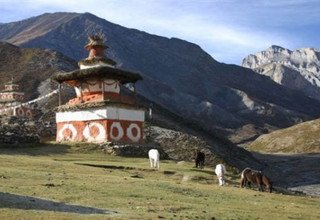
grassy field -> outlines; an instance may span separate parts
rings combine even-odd
[[[193,164],[188,162],[161,161],[160,170],[153,170],[149,168],[149,161],[145,158],[128,158],[105,155],[93,146],[63,145],[46,144],[42,146],[10,148],[6,147],[0,148],[0,219],[320,219],[320,198],[315,198],[265,193],[247,189],[238,188],[238,175],[228,174],[228,185],[224,187],[219,187],[211,167],[201,170],[192,169]]]

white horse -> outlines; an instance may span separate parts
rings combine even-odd
[[[217,166],[216,164],[215,172],[219,181],[219,186],[223,186],[225,183],[224,175],[226,172],[225,166],[222,164],[218,164]]]
[[[150,162],[151,169],[152,168],[158,168],[159,170],[160,163],[160,159],[159,161],[160,155],[157,149],[152,149],[150,150],[149,150],[148,154]]]

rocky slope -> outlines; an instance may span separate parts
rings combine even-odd
[[[58,84],[54,82],[49,78],[58,71],[68,71],[73,70],[77,66],[75,61],[58,52],[47,49],[38,49],[20,48],[11,44],[3,42],[0,42],[0,90],[4,90],[4,83],[8,82],[13,78],[14,82],[18,84],[21,91],[25,93],[25,102],[47,94],[56,89]],[[51,97],[44,99],[37,103],[39,108],[41,109],[44,114],[45,119],[53,116],[52,108],[58,104],[58,96],[55,95]],[[66,101],[69,97],[73,95],[73,90],[67,88],[62,91],[62,101]]]
[[[298,90],[310,97],[320,100],[320,51],[314,48],[303,48],[292,51],[278,46],[271,46],[271,47],[254,55],[250,55],[245,58],[242,63],[243,67],[250,68],[259,73],[267,76],[276,82],[289,88]]]
[[[89,34],[98,33],[106,37],[109,48],[109,56],[118,62],[118,67],[141,72],[144,80],[137,85],[139,92],[149,99],[165,107],[176,114],[195,123],[207,131],[223,134],[237,143],[252,139],[261,134],[277,128],[286,127],[305,120],[320,117],[320,103],[297,92],[285,88],[272,81],[268,77],[262,76],[249,69],[217,62],[197,45],[175,38],[170,39],[149,34],[134,29],[130,29],[114,24],[90,14],[59,13],[57,14],[47,14],[18,22],[0,25],[0,39],[25,47],[38,47],[54,49],[77,60],[81,59],[87,56],[86,52],[83,48]],[[31,28],[42,30],[33,35],[22,34]],[[57,22],[53,19],[60,16],[65,18]],[[49,26],[43,25],[43,20],[50,24]],[[7,34],[9,29],[11,34]]]
[[[200,149],[206,154],[206,164],[213,167],[218,163],[223,163],[236,168],[240,171],[246,167],[255,167],[262,170],[267,169],[267,165],[254,158],[251,153],[237,146],[215,132],[209,132],[205,129],[193,121],[184,119],[184,118],[153,102],[152,104],[153,108],[152,118],[147,117],[146,130],[146,143],[153,146],[159,146],[168,155],[170,159],[179,160],[185,160],[190,161],[194,156],[195,150]],[[141,105],[146,106],[150,105],[150,100],[138,95],[138,103]]]
[[[263,135],[258,138],[250,144],[250,149],[254,151],[262,152],[275,153],[320,153],[320,142],[319,138],[320,130],[320,119],[318,119],[299,124],[285,129],[281,129],[268,134]]]
[[[3,88],[3,84],[10,81],[13,77],[15,83],[19,84],[21,91],[25,92],[25,96],[26,100],[30,100],[57,88],[58,87],[51,82],[50,77],[58,71],[69,71],[76,68],[76,62],[58,52],[47,49],[24,49],[5,42],[0,42],[0,77],[1,91]]]

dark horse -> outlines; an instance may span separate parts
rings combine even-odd
[[[241,174],[241,179],[240,186],[241,188],[245,186],[246,185],[251,185],[251,183],[254,184],[258,185],[259,191],[263,191],[263,185],[268,189],[271,194],[272,190],[272,183],[270,179],[265,175],[260,172],[262,171],[251,170],[253,169],[247,168],[243,170]]]
[[[198,150],[199,151],[196,151],[195,167],[197,168],[201,168],[201,170],[204,166],[205,158],[205,154],[202,152]]]

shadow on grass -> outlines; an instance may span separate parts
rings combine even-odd
[[[29,210],[53,211],[58,212],[64,212],[82,214],[116,214],[117,212],[108,210],[89,207],[77,205],[72,205],[61,202],[57,202],[38,198],[27,196],[19,195],[8,193],[0,192],[0,208],[9,208]]]
[[[68,153],[71,147],[71,146],[64,144],[43,143],[39,143],[41,144],[27,144],[21,145],[23,144],[17,145],[1,145],[0,148],[0,154],[13,155],[20,155],[39,156],[43,156],[55,154],[64,154]]]
[[[122,170],[134,170],[150,172],[154,172],[158,171],[157,169],[153,168],[149,168],[147,169],[143,168],[131,167],[125,166],[107,165],[94,164],[80,163],[74,163],[74,164],[78,165],[94,167],[99,168],[109,169]],[[163,173],[163,174],[168,176],[176,174],[176,172],[174,171],[165,170],[161,172]]]
[[[157,171],[154,169],[150,169],[152,168],[148,169],[140,168],[124,166],[107,165],[94,164],[80,163],[73,163],[77,165],[78,165],[94,167],[99,168],[109,169],[124,170],[133,170],[148,171],[152,172],[153,171]]]
[[[199,172],[204,173],[211,175],[216,175],[214,171],[206,170],[202,169],[192,168],[191,171]]]

